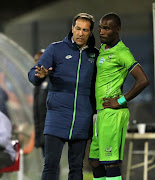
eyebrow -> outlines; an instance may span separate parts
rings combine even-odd
[[[109,26],[105,25],[100,25],[99,23],[99,27],[102,28],[109,28]]]
[[[88,28],[82,28],[78,26],[74,26],[76,27],[84,30],[91,30]]]

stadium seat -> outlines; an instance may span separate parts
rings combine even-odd
[[[13,143],[14,148],[16,151],[16,158],[14,164],[13,162],[13,166],[12,164],[11,166],[0,169],[0,173],[4,173],[9,172],[19,171],[20,161],[20,145],[18,140],[12,140],[12,145]]]

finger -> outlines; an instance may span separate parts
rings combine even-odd
[[[45,70],[44,66],[42,64],[41,69],[41,70]]]
[[[39,70],[40,70],[40,67],[36,66],[34,67]]]
[[[41,75],[39,74],[35,74],[36,77],[41,77]]]
[[[39,74],[41,74],[41,70],[36,69],[35,71]]]
[[[109,102],[105,102],[101,105],[106,106],[110,106],[110,103]]]
[[[106,99],[107,100],[103,100],[104,102],[102,103],[106,104],[109,104],[110,102],[110,101]]]
[[[51,67],[47,70],[51,71],[53,68]]]
[[[102,98],[104,99],[101,99],[105,101],[111,99],[109,98]]]
[[[107,105],[103,105],[104,108],[111,108],[111,106]]]

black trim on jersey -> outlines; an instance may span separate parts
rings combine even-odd
[[[109,48],[111,48],[117,45],[120,41],[120,38],[114,45]]]
[[[123,161],[121,160],[116,160],[112,161],[99,161],[101,165],[102,164],[112,164],[121,163]]]
[[[131,71],[134,66],[138,64],[136,61],[128,70],[129,71]]]

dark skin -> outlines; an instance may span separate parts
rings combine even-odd
[[[119,35],[120,31],[120,28],[114,20],[112,19],[101,18],[100,22],[99,23],[99,31],[101,42],[102,43],[106,44],[106,49],[113,47],[119,40],[120,39]],[[147,77],[145,73],[140,65],[137,65],[130,73],[135,80],[135,82],[131,88],[124,96],[127,101],[127,102],[133,99],[134,98],[143,91],[144,88],[149,85],[149,82]],[[120,106],[116,99],[120,98],[118,97],[114,98],[103,98],[104,103],[102,104],[104,108],[109,108],[116,109],[120,108]],[[98,167],[100,164],[101,163],[97,160],[94,161],[90,160],[90,165],[93,167]],[[119,164],[108,164],[110,165],[106,165],[106,167],[110,167],[119,166]]]
[[[119,40],[121,38],[119,37],[120,27],[111,19],[112,20],[104,19],[104,18],[100,20],[99,29],[100,27],[100,35],[101,43],[107,44],[106,45],[106,49],[113,47]],[[134,98],[139,94],[140,94],[145,87],[148,86],[149,82],[147,77],[145,73],[140,65],[137,65],[130,73],[133,77],[135,80],[135,82],[132,88],[124,95],[126,100],[129,101]],[[114,98],[103,98],[104,101],[103,106],[105,108],[111,108],[115,109],[120,108],[120,106],[117,101],[118,97]]]

